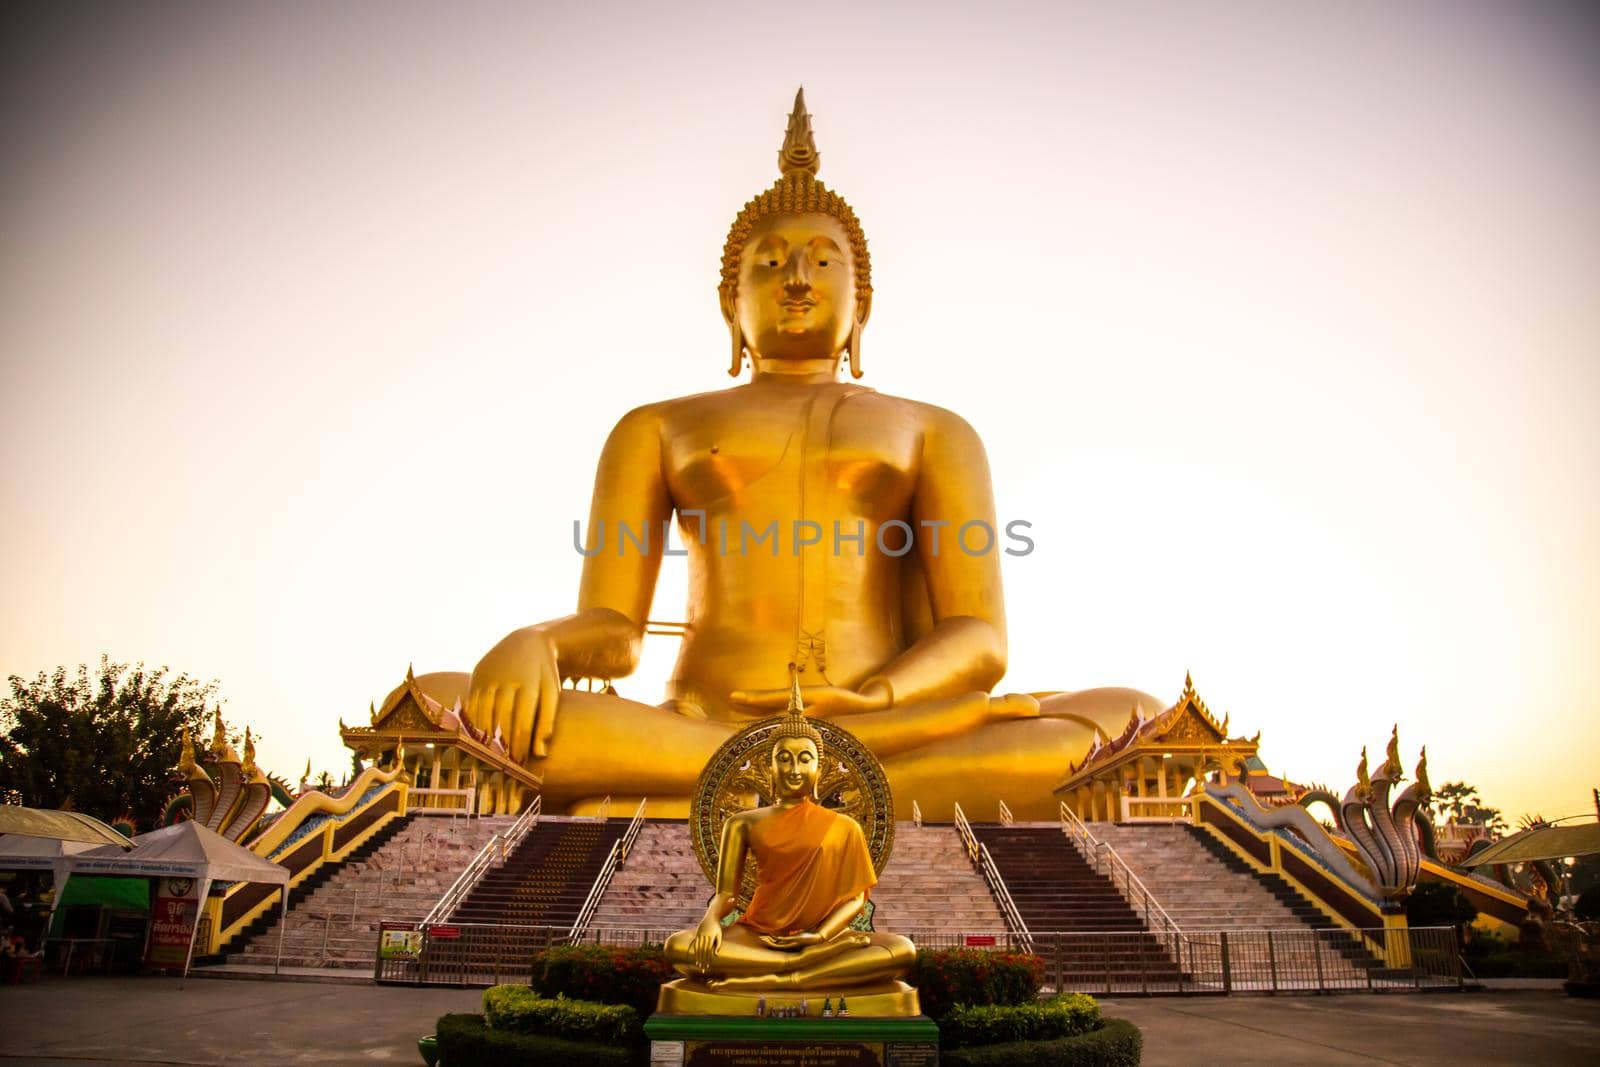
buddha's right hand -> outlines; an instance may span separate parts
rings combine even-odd
[[[720,951],[723,935],[721,922],[707,915],[698,925],[695,936],[690,946],[691,955],[696,969],[703,974],[710,973]]]
[[[465,711],[471,724],[492,738],[497,728],[510,757],[519,762],[544,757],[554,728],[560,689],[557,643],[545,629],[536,625],[514,631],[492,648],[478,663],[472,674]]]

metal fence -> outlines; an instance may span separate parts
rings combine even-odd
[[[1200,994],[1373,991],[1461,988],[1464,980],[1454,928],[1345,930],[1340,928],[1185,932],[1158,938],[1147,932],[1030,932],[1027,945],[1044,961],[1046,989],[1103,994]],[[374,956],[374,980],[387,983],[479,986],[529,980],[534,952],[553,945],[584,943],[626,947],[662,943],[672,930],[641,927],[591,927],[574,940],[570,927],[383,922]],[[965,947],[973,940],[994,942],[983,947],[1003,951],[1031,951],[1019,936],[1003,930],[981,936],[901,930],[925,950]]]
[[[1110,994],[1203,994],[1361,991],[1460,988],[1464,980],[1453,928],[1355,930],[1310,927],[1301,929],[1190,931],[1159,937],[1140,932],[1070,933],[1032,931],[1033,950],[1044,962],[1048,989]]]

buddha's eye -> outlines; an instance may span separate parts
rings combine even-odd
[[[779,265],[777,260],[769,260],[767,265],[770,267],[776,267]]]
[[[824,259],[823,260],[819,260],[818,265],[824,267],[828,266],[829,264],[828,260]]]

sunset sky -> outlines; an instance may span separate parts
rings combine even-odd
[[[1012,692],[1127,684],[1175,699],[1188,669],[1213,709],[1254,734],[1272,771],[1345,790],[1363,744],[1379,750],[1397,721],[1408,770],[1426,743],[1433,782],[1467,778],[1508,815],[1584,813],[1600,767],[1600,12],[1586,3],[586,4],[48,5],[0,19],[0,673],[24,675],[109,654],[220,679],[228,719],[261,732],[260,762],[281,775],[349,766],[334,723],[360,721],[407,670],[468,669],[507,630],[572,611],[580,566],[570,524],[586,514],[597,452],[616,418],[639,403],[731,385],[715,289],[722,240],[739,205],[770,183],[794,87],[804,83],[826,181],[856,207],[871,243],[875,295],[862,384],[957,410],[986,440],[1001,518],[1030,520],[1037,551],[1005,562]],[[655,637],[623,695],[657,701],[677,644]],[[654,617],[682,618],[683,563],[667,562]]]

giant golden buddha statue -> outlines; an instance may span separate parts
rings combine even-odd
[[[820,163],[803,97],[798,94],[779,159],[781,178],[740,210],[725,242],[719,296],[731,336],[731,375],[752,372],[744,384],[641,406],[621,417],[598,462],[576,613],[511,632],[480,660],[466,685],[465,710],[475,726],[501,735],[511,755],[543,775],[546,810],[589,811],[603,797],[649,796],[653,815],[683,814],[698,772],[718,746],[743,725],[784,709],[789,693],[780,665],[797,663],[812,716],[837,719],[882,761],[905,818],[914,799],[931,818],[948,818],[954,801],[986,814],[1003,798],[1019,817],[1055,815],[1051,791],[1097,735],[1120,731],[1133,705],[1165,706],[1131,689],[991,696],[1006,670],[1006,628],[994,505],[984,447],[970,425],[950,411],[856,385],[873,294],[866,240],[853,209],[815,178]],[[689,592],[680,653],[664,704],[652,705],[617,696],[610,683],[636,667],[670,523],[687,553]]]

